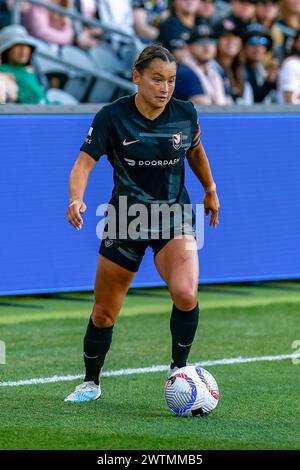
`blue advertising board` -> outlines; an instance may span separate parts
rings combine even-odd
[[[105,157],[100,159],[90,176],[85,198],[88,207],[82,231],[75,231],[66,221],[66,211],[68,204],[68,180],[71,169],[92,120],[92,115],[51,115],[0,115],[0,190],[1,194],[0,295],[85,290],[93,289],[99,244],[95,229],[100,218],[96,215],[97,206],[109,200],[113,186],[112,170]],[[299,235],[300,231],[300,114],[220,114],[200,115],[203,143],[208,155],[217,185],[221,203],[220,224],[216,230],[209,228],[206,217],[204,245],[200,252],[200,283],[214,283],[296,278],[300,277]],[[154,266],[151,250],[149,248],[132,286],[140,287],[164,285]],[[202,203],[203,189],[187,165],[186,182],[193,204]]]

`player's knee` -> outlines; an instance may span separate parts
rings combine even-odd
[[[188,311],[193,309],[196,305],[198,300],[197,295],[197,288],[191,284],[183,284],[174,288],[171,293],[173,300],[177,308],[181,310]]]
[[[95,303],[93,308],[92,317],[93,322],[97,328],[107,328],[113,326],[116,320],[116,318],[117,314],[110,309],[100,304]]]

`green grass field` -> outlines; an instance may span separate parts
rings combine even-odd
[[[80,380],[24,385],[6,386],[4,382],[78,374],[82,372],[82,339],[92,305],[92,293],[75,293],[44,296],[0,297],[0,339],[6,343],[6,364],[0,365],[1,426],[0,449],[178,449],[202,450],[211,449],[300,449],[299,411],[300,407],[300,365],[293,364],[291,359],[213,365],[205,367],[214,375],[220,387],[221,399],[215,411],[208,418],[181,418],[172,415],[165,405],[163,391],[167,372],[139,373],[128,375],[106,376],[102,378],[102,397],[98,402],[79,404],[64,403],[64,398]],[[299,339],[300,282],[268,283],[201,287],[199,291],[201,319],[190,359],[192,363],[228,358],[288,355],[298,352],[292,348],[292,342]],[[107,358],[105,372],[169,364],[170,348],[169,319],[171,304],[166,289],[130,290],[115,330],[112,348]]]

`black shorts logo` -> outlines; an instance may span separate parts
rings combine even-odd
[[[172,142],[173,146],[177,151],[182,145],[182,132],[181,132],[174,134],[172,137]]]

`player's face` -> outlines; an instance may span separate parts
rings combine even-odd
[[[140,73],[135,70],[133,78],[136,85],[138,85],[138,93],[144,100],[146,103],[154,108],[164,108],[171,98],[175,87],[176,71],[176,66],[175,62],[166,62],[159,59],[154,59],[145,70]]]

